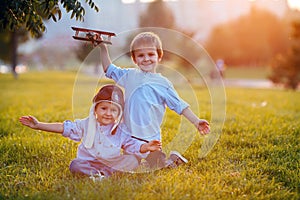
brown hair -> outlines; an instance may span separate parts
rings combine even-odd
[[[152,44],[156,47],[159,59],[161,59],[163,55],[162,43],[158,35],[152,32],[143,32],[135,36],[131,43],[130,47],[130,51],[132,59],[135,61],[134,53],[136,46],[140,46],[142,44]]]

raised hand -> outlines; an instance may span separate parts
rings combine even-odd
[[[19,122],[26,126],[27,126],[33,129],[37,129],[38,127],[38,125],[39,121],[33,116],[23,116],[19,118]]]

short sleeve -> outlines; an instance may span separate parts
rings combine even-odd
[[[124,84],[120,83],[121,79],[128,71],[128,69],[123,69],[113,64],[110,64],[107,69],[105,76],[108,78],[112,79],[116,82],[121,85],[122,85]]]
[[[182,114],[183,110],[190,106],[189,105],[189,104],[179,97],[179,96],[175,89],[171,86],[167,89],[166,94],[166,98],[165,100],[167,105],[170,109],[175,111],[178,114]]]

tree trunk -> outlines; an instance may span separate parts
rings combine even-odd
[[[18,77],[18,75],[16,71],[17,61],[17,50],[18,44],[17,40],[18,38],[17,33],[18,32],[15,31],[11,32],[11,62],[12,72],[15,79],[19,78]]]

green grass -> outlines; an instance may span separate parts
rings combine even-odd
[[[226,67],[225,72],[225,78],[236,79],[234,78],[243,79],[268,79],[268,77],[271,73],[270,69],[267,67]]]
[[[203,159],[198,159],[198,152],[202,139],[198,134],[183,156],[189,158],[189,163],[176,169],[164,170],[141,174],[126,174],[115,176],[96,184],[87,178],[81,178],[72,176],[68,169],[70,161],[76,157],[77,143],[62,137],[56,134],[37,131],[21,126],[18,121],[19,116],[30,114],[34,115],[42,121],[55,122],[73,118],[72,98],[75,73],[69,72],[55,72],[43,73],[34,72],[22,74],[18,80],[13,80],[12,76],[0,74],[0,199],[169,199],[300,199],[300,144],[300,93],[293,91],[226,88],[226,119],[222,134],[218,142],[209,154]],[[177,128],[180,118],[168,110],[168,120],[164,123],[163,132],[164,141],[170,141],[173,133]],[[201,114],[208,118],[211,107],[206,89],[201,87],[196,90],[199,97],[204,96],[200,103],[201,107]],[[91,98],[83,98],[88,106]],[[85,84],[90,84],[87,79]]]

